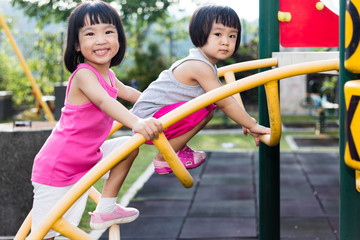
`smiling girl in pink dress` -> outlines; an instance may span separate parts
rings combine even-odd
[[[120,64],[124,57],[126,48],[126,39],[123,27],[118,14],[115,9],[105,2],[95,1],[80,4],[70,15],[68,25],[67,45],[64,58],[67,69],[72,73],[67,88],[64,107],[59,121],[44,145],[35,158],[33,167],[32,178],[34,189],[34,201],[33,206],[32,229],[38,226],[42,219],[63,195],[98,162],[116,148],[126,141],[129,137],[121,137],[105,141],[109,135],[114,119],[144,136],[148,140],[154,140],[162,130],[162,124],[156,119],[152,118],[142,119],[133,114],[115,99],[118,97],[134,103],[140,97],[140,92],[121,83],[110,68]],[[91,215],[90,227],[94,229],[106,228],[114,224],[130,222],[136,219],[139,214],[138,210],[133,208],[125,208],[116,204],[117,195],[138,152],[137,149],[110,170],[110,173],[104,184],[102,195],[95,211]],[[86,204],[88,193],[87,191],[63,216],[66,220],[75,225],[79,223]],[[44,238],[52,239],[59,234],[51,229]]]

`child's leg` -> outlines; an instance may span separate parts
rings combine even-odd
[[[73,185],[62,187],[55,187],[41,184],[33,182],[34,190],[34,196],[32,214],[32,224],[31,229],[37,227],[43,218],[52,208],[70,189]],[[85,208],[89,190],[88,192],[87,190],[67,211],[62,217],[77,227],[81,219],[83,212]],[[53,239],[60,234],[51,229],[50,228],[50,231],[45,235],[44,239]]]
[[[137,209],[131,208],[124,208],[116,204],[117,196],[122,185],[130,169],[132,164],[138,153],[138,149],[137,149],[131,153],[124,159],[111,169],[108,179],[106,179],[104,185],[101,198],[100,199],[96,209],[91,215],[90,227],[93,229],[101,229],[109,227],[114,224],[126,223],[133,221],[138,217],[139,213]],[[121,138],[113,139],[106,141],[102,147],[105,157],[112,151],[119,146],[129,138],[123,137]]]
[[[131,167],[134,160],[138,154],[139,150],[137,149],[131,153],[124,159],[114,167],[110,170],[110,174],[108,179],[106,180],[105,181],[102,193],[102,197],[117,197],[117,196],[122,185]]]
[[[214,112],[214,110],[213,110],[198,124],[192,129],[189,131],[181,135],[174,138],[170,139],[169,140],[170,145],[172,146],[175,152],[177,152],[184,147],[191,138],[196,135],[199,131],[205,127],[208,122],[212,119]],[[160,152],[157,153],[156,159],[160,161],[165,161],[165,160]]]
[[[139,150],[137,149],[131,153],[124,159],[111,169],[108,179],[105,180],[104,186],[102,192],[102,198],[116,198],[123,183],[128,173],[133,162],[137,155]],[[108,140],[102,145],[103,155],[103,159],[107,157],[111,152],[121,146],[124,142],[131,137],[120,137]]]

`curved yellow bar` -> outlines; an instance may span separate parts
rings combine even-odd
[[[324,60],[302,63],[282,67],[255,74],[237,81],[223,86],[221,88],[215,89],[202,95],[171,111],[171,114],[167,114],[160,118],[163,123],[164,129],[175,123],[185,117],[213,103],[225,98],[233,95],[236,93],[244,91],[267,83],[273,81],[304,74],[320,72],[335,70],[339,70],[339,59],[332,59],[328,60]],[[275,143],[267,137],[262,139],[263,143],[271,146]],[[274,115],[279,115],[276,109]]]
[[[259,73],[221,87],[192,100],[160,118],[164,128],[166,128],[185,117],[198,110],[210,104],[239,92],[262,85],[285,78],[293,76],[311,73],[335,70],[339,69],[339,59],[326,60],[304,63],[287,66]],[[27,239],[32,240],[42,239],[52,226],[61,219],[63,214],[72,206],[79,197],[83,194],[102,176],[135,149],[145,142],[145,138],[139,134],[136,134],[127,141],[103,160],[98,163],[67,192],[49,212],[40,223],[38,228],[31,232]],[[59,231],[72,234],[73,230],[65,229],[59,229]],[[266,144],[273,144],[270,138]],[[275,89],[274,84],[269,87]],[[78,234],[77,232],[73,234]]]
[[[112,127],[112,128],[109,135],[110,136],[115,132],[120,129],[120,128],[124,125],[116,121],[114,121]]]
[[[228,84],[236,81],[235,77],[235,73],[232,71],[226,71],[228,72],[224,73],[224,78],[226,83]],[[238,103],[239,103],[241,107],[245,110],[244,104],[243,104],[240,93],[236,93],[238,94],[234,94],[233,96]]]
[[[144,137],[140,134],[136,134],[118,148],[111,153],[104,159],[97,164],[74,185],[55,205],[43,219],[36,230],[31,232],[27,239],[30,240],[35,240],[42,239],[56,221],[61,218],[64,213],[72,206],[79,197],[83,194],[99,179],[110,169],[112,168],[119,162],[146,141]]]
[[[270,135],[264,135],[260,137],[261,141],[265,143],[270,146],[274,146],[280,141],[281,133],[281,119],[279,102],[278,91],[278,86],[277,81],[275,82],[265,84],[265,89],[267,97],[267,101],[269,110],[269,114],[271,133]],[[228,84],[236,81],[235,76],[235,72],[247,70],[252,67],[260,68],[267,67],[276,66],[278,63],[277,58],[270,58],[257,61],[250,61],[253,64],[249,65],[250,62],[240,63],[227,66],[222,68],[219,76],[223,75],[226,82]],[[240,93],[232,95],[245,111],[244,105],[241,99]],[[276,85],[275,88],[270,86],[273,86]],[[250,135],[252,133],[249,131]]]
[[[116,224],[114,225],[112,225],[109,229],[109,240],[120,240],[120,226]]]
[[[281,128],[281,116],[280,111],[279,96],[278,81],[272,81],[270,82],[265,84],[264,86],[265,88],[268,107],[268,111],[270,127],[270,135],[268,134],[260,136],[261,141],[269,146],[274,146],[278,144],[280,140],[282,131]]]
[[[220,77],[224,76],[225,73],[229,71],[231,71],[235,73],[238,72],[250,70],[254,69],[263,68],[275,66],[279,63],[278,62],[277,58],[265,58],[267,59],[262,59],[254,60],[238,63],[233,64],[219,68],[218,69],[218,76]]]
[[[153,141],[155,146],[157,147],[164,157],[173,171],[175,175],[180,181],[183,185],[184,187],[188,188],[192,187],[193,183],[193,179],[180,160],[172,147],[166,138],[164,134],[165,133],[161,133],[158,138]]]
[[[56,221],[52,227],[55,231],[60,232],[66,237],[70,238],[68,239],[72,239],[91,240],[96,240],[79,228],[70,223],[66,220],[64,218],[60,218],[60,219]]]
[[[32,210],[31,210],[19,229],[14,239],[15,240],[25,239],[29,232],[30,232],[32,219]],[[89,193],[89,197],[97,204],[100,198],[101,194],[96,190],[94,186],[93,185],[90,189]],[[109,231],[109,235],[111,234],[113,235],[112,231],[115,231],[110,228]],[[108,238],[111,240],[116,240],[121,238]]]
[[[17,233],[14,238],[14,240],[24,240],[30,231],[31,227],[32,219],[32,211],[31,209],[29,213],[20,227]]]
[[[278,62],[277,58],[267,58],[265,59],[253,60],[234,64],[222,67],[218,69],[218,76],[220,77],[224,76],[225,79],[227,83],[235,81],[235,77],[234,73],[244,71],[261,68],[276,66]],[[121,123],[114,121],[110,134],[111,135],[123,126]],[[239,95],[238,94],[234,96],[243,107],[243,104]],[[228,79],[232,79],[231,81]]]
[[[42,99],[42,94],[33,77],[20,51],[17,46],[15,41],[3,17],[0,12],[0,23],[2,26],[9,39],[12,46],[17,56],[18,57],[27,77],[29,80],[32,86],[35,96],[38,100],[45,113],[48,118],[49,121],[55,121],[55,120],[51,111],[49,107]]]

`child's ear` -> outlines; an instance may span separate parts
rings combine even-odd
[[[77,52],[81,52],[79,51],[81,50],[79,44],[77,43],[75,43],[75,49]]]

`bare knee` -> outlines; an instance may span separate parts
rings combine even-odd
[[[139,153],[139,148],[136,149],[129,154],[127,158],[128,160],[133,161],[134,161],[134,160],[137,156]]]
[[[213,118],[215,110],[214,108],[206,117],[206,120],[207,118],[209,122],[212,118]]]
[[[216,110],[212,110],[209,114],[205,116],[205,118],[199,123],[204,126],[213,118],[214,115],[214,111]]]

